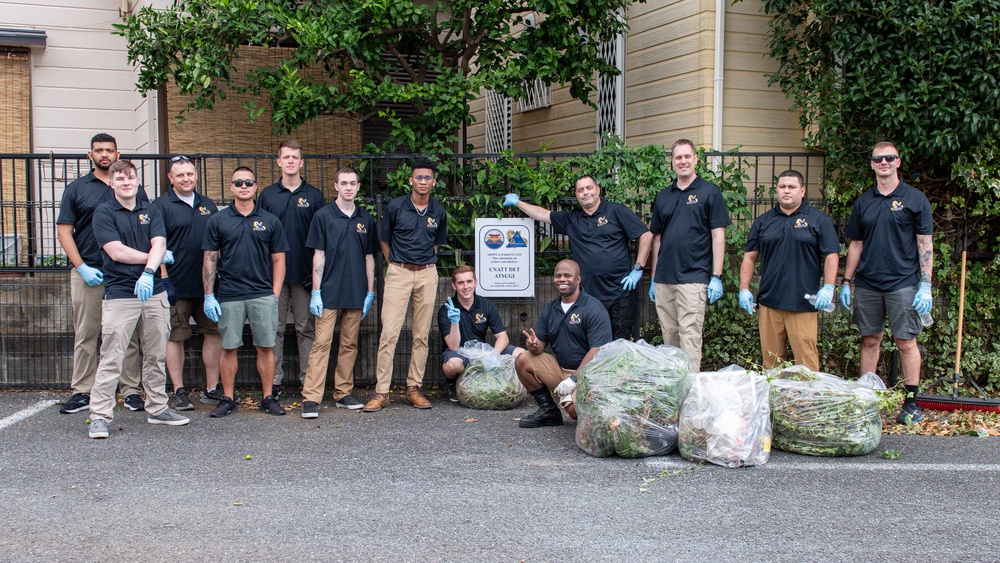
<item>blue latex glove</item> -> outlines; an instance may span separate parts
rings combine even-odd
[[[144,272],[137,281],[134,289],[134,293],[142,303],[149,300],[153,293],[154,285],[154,278],[152,273]]]
[[[919,284],[919,288],[913,300],[912,305],[918,314],[922,314],[929,313],[932,307],[931,283],[927,282],[923,282]]]
[[[714,304],[723,294],[723,288],[721,280],[713,277],[708,284],[707,293],[708,299],[710,304]]]
[[[369,311],[374,300],[375,296],[375,292],[367,292],[363,305],[362,311],[363,311],[362,319],[364,319]]]
[[[502,204],[503,207],[507,207],[516,206],[519,201],[519,196],[513,193],[509,193],[504,196],[504,200]]]
[[[208,318],[214,322],[218,322],[222,312],[221,307],[219,303],[214,296],[214,294],[207,294],[204,298],[203,310]]]
[[[175,260],[172,251],[166,250],[163,258],[161,262],[163,264],[174,264]]]
[[[171,306],[175,305],[177,300],[177,293],[175,288],[169,278],[170,277],[163,277],[161,281],[167,294],[168,302]]]
[[[851,293],[850,286],[845,284],[841,286],[839,298],[841,304],[845,309],[850,310],[851,297]]]
[[[84,263],[77,267],[76,269],[88,286],[93,287],[103,283],[103,274],[100,270],[91,267]]]
[[[655,282],[653,278],[651,276],[650,284],[648,292],[649,301],[655,303]]]
[[[321,294],[321,290],[312,290],[309,308],[310,313],[317,317],[322,317],[323,313],[323,302]]]
[[[454,306],[451,298],[449,297],[445,304],[449,321],[453,324],[458,324],[461,318],[461,314],[460,309]]]
[[[833,301],[834,287],[832,284],[825,284],[818,292],[816,297],[815,310],[820,311],[828,308]]]
[[[749,314],[751,315],[755,314],[754,299],[752,292],[744,289],[739,291],[739,306]]]
[[[624,291],[632,291],[636,286],[638,282],[642,276],[642,270],[637,270],[633,269],[630,273],[623,277],[620,282]]]

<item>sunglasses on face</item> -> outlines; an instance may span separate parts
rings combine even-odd
[[[882,163],[883,160],[889,163],[893,163],[900,157],[896,155],[880,155],[878,156],[874,156],[871,158],[872,162],[877,163]]]
[[[244,186],[249,187],[253,187],[256,183],[256,181],[251,179],[244,180],[242,179],[232,180],[232,185],[238,188],[240,188]]]
[[[413,178],[418,181],[430,181],[434,179],[434,177],[429,175],[417,175],[413,176]]]

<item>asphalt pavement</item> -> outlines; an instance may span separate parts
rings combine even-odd
[[[274,561],[592,561],[997,561],[1000,557],[998,490],[1000,483],[1000,438],[886,436],[874,454],[855,458],[813,458],[775,451],[765,466],[735,469],[689,463],[677,455],[633,460],[590,457],[574,445],[574,423],[551,429],[519,429],[515,418],[534,412],[528,405],[511,411],[473,411],[437,397],[432,410],[416,410],[395,397],[387,410],[372,414],[336,409],[326,401],[318,419],[304,420],[297,409],[280,418],[244,408],[224,419],[209,419],[210,406],[199,405],[187,427],[147,425],[145,412],[116,411],[109,440],[87,439],[86,412],[62,416],[54,403],[66,393],[0,393],[0,561],[52,560],[85,561],[269,560]],[[895,460],[881,456],[883,450],[903,451]]]

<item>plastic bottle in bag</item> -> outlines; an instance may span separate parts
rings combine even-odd
[[[814,294],[806,294],[804,297],[809,303],[815,307],[816,301],[818,296]],[[835,304],[832,300],[828,307],[823,310],[829,313],[835,311]]]

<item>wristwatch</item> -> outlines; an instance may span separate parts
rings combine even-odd
[[[845,277],[843,278],[842,279],[842,284],[844,284],[851,285],[853,282],[854,281],[850,278]]]
[[[637,263],[634,264],[634,270],[643,270],[643,266],[637,262]]]
[[[723,278],[721,274],[717,275],[712,275],[711,277],[713,278],[721,281]]]
[[[144,268],[143,273],[152,275],[154,274],[154,270],[151,268],[147,268]]]

